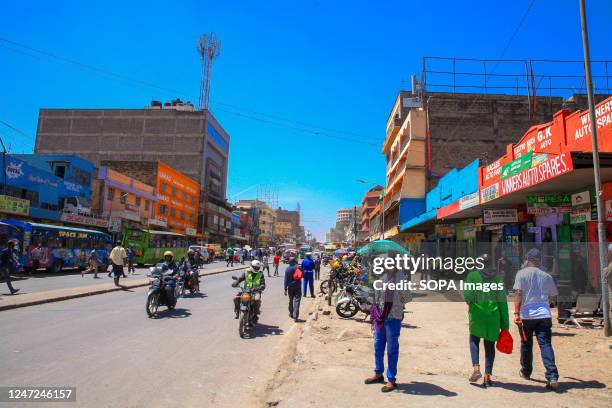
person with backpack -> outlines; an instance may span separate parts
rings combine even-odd
[[[471,359],[473,370],[468,382],[475,383],[482,377],[479,361],[479,350],[480,340],[483,339],[485,352],[485,369],[483,381],[483,387],[492,386],[491,376],[495,357],[495,342],[499,340],[500,330],[509,330],[509,318],[506,294],[502,278],[498,276],[496,268],[486,267],[481,270],[470,271],[465,280],[464,299],[468,306],[469,326],[469,343]],[[492,290],[488,291],[474,289],[473,285],[488,284],[487,287],[495,283],[498,289],[501,285],[502,290]],[[488,256],[481,256],[486,260]]]
[[[299,322],[299,310],[301,298],[301,283],[303,275],[302,271],[298,265],[296,258],[292,256],[289,259],[289,266],[285,269],[284,288],[284,292],[285,296],[289,296],[289,303],[288,305],[289,315],[295,322]]]

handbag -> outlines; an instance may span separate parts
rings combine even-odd
[[[293,275],[293,279],[296,280],[301,280],[303,277],[303,273],[300,267],[297,267]]]
[[[502,329],[499,334],[498,341],[497,339],[496,347],[499,352],[507,354],[511,354],[513,350],[513,338],[508,330]]]

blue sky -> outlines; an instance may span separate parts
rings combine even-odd
[[[144,107],[152,98],[166,100],[176,96],[196,102],[199,86],[199,61],[195,48],[198,35],[213,30],[223,41],[221,56],[214,64],[211,97],[212,111],[231,136],[229,183],[230,198],[253,198],[258,182],[277,186],[281,205],[292,210],[300,202],[306,226],[321,238],[335,219],[335,209],[358,204],[367,187],[354,181],[360,178],[384,182],[385,162],[380,150],[388,114],[397,92],[412,73],[420,73],[423,55],[499,58],[531,1],[494,2],[488,1],[239,1],[230,2],[190,1],[50,2],[22,1],[5,3],[0,18],[0,37],[111,72],[157,85],[161,90],[118,79],[0,41],[0,119],[34,137],[39,107]],[[578,0],[536,0],[523,25],[508,47],[505,58],[558,59],[582,59]],[[587,0],[592,59],[610,59],[612,2],[608,0]],[[33,140],[1,125],[0,132],[14,152],[32,151]]]

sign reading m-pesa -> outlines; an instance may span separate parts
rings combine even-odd
[[[560,175],[568,173],[573,170],[573,165],[570,153],[562,153],[556,156],[551,156],[545,161],[535,166],[501,181],[501,192],[500,196],[502,196],[527,188],[554,178]]]

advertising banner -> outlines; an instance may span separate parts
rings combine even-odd
[[[486,224],[497,224],[514,223],[518,222],[518,213],[516,209],[484,209],[483,212],[483,222]]]
[[[590,193],[588,190],[583,192],[572,194],[571,199],[571,205],[574,206],[574,207],[591,203],[590,197]]]
[[[468,209],[469,208],[476,206],[480,204],[480,196],[479,192],[476,192],[471,194],[461,197],[459,201],[459,206],[460,210]]]
[[[557,156],[550,157],[545,161],[534,167],[528,169],[520,173],[510,177],[500,182],[500,196],[510,194],[549,180],[558,176],[571,172],[573,169],[573,165],[570,153],[562,153]]]
[[[507,164],[502,167],[500,179],[503,180],[509,177],[517,174],[532,167],[532,161],[533,151],[529,151],[528,153],[518,158]]]
[[[69,213],[62,213],[60,220],[65,222],[103,228],[107,228],[109,223],[107,218],[103,218],[89,217],[81,215]]]
[[[19,215],[28,216],[29,212],[30,201],[23,199],[4,195],[0,195],[0,213],[5,213]]]
[[[527,196],[527,213],[534,215],[546,215],[571,212],[571,196],[568,194],[559,194],[555,195],[549,195]]]

